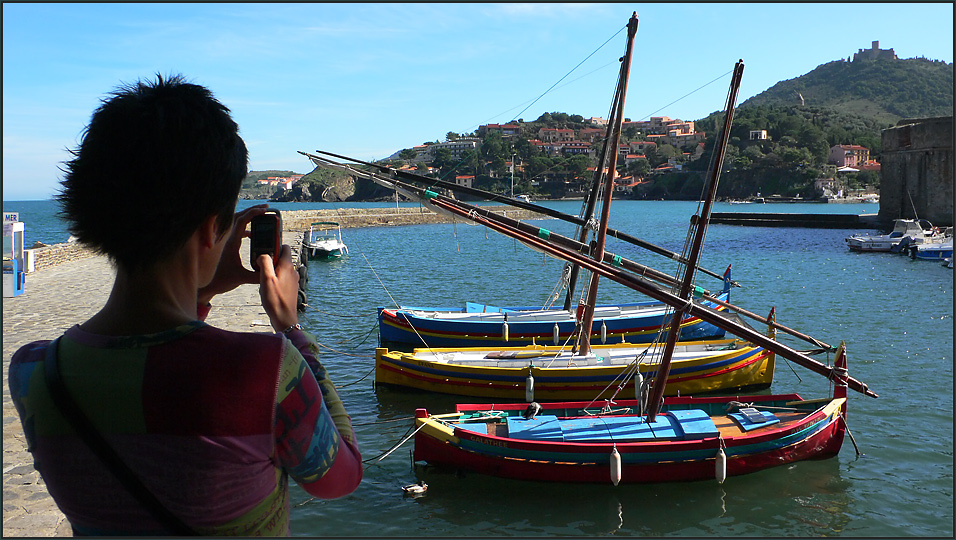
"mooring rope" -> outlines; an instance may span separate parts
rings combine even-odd
[[[373,273],[395,306],[397,310],[402,310],[401,306],[396,301],[373,268],[364,253],[362,251],[362,255],[366,262],[369,268]],[[431,348],[420,334],[417,329],[407,317],[404,317],[406,321],[427,349],[431,350]]]
[[[394,446],[376,458],[370,458],[367,460],[363,460],[363,464],[374,459],[376,460],[363,469],[363,472],[376,465],[391,454],[414,436],[414,435],[428,424],[424,423],[424,422],[419,426],[410,434],[406,436]]]
[[[316,340],[316,342],[319,346],[324,348],[339,355],[355,357],[364,358],[374,358],[374,355],[363,355],[348,353],[343,352],[332,348]]]

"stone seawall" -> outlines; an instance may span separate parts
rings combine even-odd
[[[84,259],[95,255],[94,251],[84,245],[77,242],[68,242],[27,250],[33,252],[34,264],[32,271],[37,271],[56,266],[65,262]]]
[[[435,223],[452,223],[452,217],[437,213],[418,207],[400,207],[398,208],[375,208],[371,209],[351,208],[282,211],[283,229],[287,234],[285,240],[296,248],[301,242],[302,233],[308,231],[310,223],[320,221],[335,221],[345,228],[380,226],[393,226]],[[71,261],[84,259],[96,255],[92,250],[77,242],[68,242],[33,249],[34,266],[32,271],[37,271]],[[515,220],[544,219],[547,217],[530,211],[504,206],[483,207]],[[288,233],[295,233],[294,242],[289,242]]]
[[[392,226],[435,223],[449,223],[453,221],[452,217],[444,214],[439,214],[421,207],[365,208],[344,208],[334,209],[282,211],[283,227],[285,231],[307,231],[311,223],[321,221],[330,221],[337,222],[344,228],[383,226]],[[521,209],[505,206],[484,206],[483,208],[516,220],[544,219],[548,216]],[[464,218],[453,218],[462,222]]]

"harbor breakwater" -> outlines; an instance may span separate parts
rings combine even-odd
[[[435,223],[449,223],[454,220],[463,221],[463,218],[454,218],[450,215],[436,213],[421,207],[393,207],[389,208],[350,208],[282,211],[284,231],[307,231],[312,222],[329,221],[338,223],[344,228],[383,226],[392,226]],[[526,210],[505,206],[484,206],[483,208],[515,220],[543,219],[547,216]]]
[[[301,233],[307,232],[311,223],[322,221],[330,221],[338,223],[344,228],[406,225],[436,223],[449,223],[458,218],[428,210],[423,207],[393,207],[389,208],[351,208],[296,210],[282,210],[283,228],[285,233],[296,233],[296,238],[301,240]],[[28,273],[56,266],[66,262],[84,259],[95,255],[94,251],[79,242],[66,242],[24,250],[30,252],[26,257],[33,260],[27,266]],[[484,208],[516,220],[543,219],[547,217],[530,211],[504,206],[489,206]]]

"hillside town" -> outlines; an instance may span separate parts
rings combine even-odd
[[[680,170],[703,156],[707,134],[696,127],[695,122],[664,116],[656,116],[642,121],[625,120],[622,127],[624,137],[618,147],[618,175],[615,180],[615,196],[624,197],[634,196],[636,188],[652,181],[655,176]],[[491,135],[499,136],[513,146],[516,138],[527,137],[528,125],[520,121],[503,124],[484,124],[469,136],[448,137],[447,141],[426,143],[395,154],[389,159],[397,169],[433,176],[439,174],[440,168],[433,166],[442,152],[453,162],[461,162],[470,153],[479,153],[484,140]],[[592,162],[601,149],[608,121],[601,117],[585,118],[581,128],[541,127],[526,141],[539,155],[554,158],[586,157]],[[561,169],[530,177],[526,185],[540,197],[574,198],[583,194],[594,170],[593,165],[577,175]],[[830,147],[828,173],[850,173],[864,171],[879,171],[881,165],[870,157],[870,149],[859,145],[840,144]],[[481,175],[506,182],[511,178],[527,178],[526,164],[512,151],[503,168],[495,168],[491,160],[485,160],[482,171],[463,171],[451,177],[456,184],[469,188],[482,187],[476,183]],[[814,181],[814,190],[819,198],[842,199],[851,194],[844,175],[829,174]],[[258,185],[276,189],[274,199],[287,195],[304,175],[274,176],[258,179]],[[770,142],[768,130],[749,130],[749,140],[753,145]],[[877,195],[856,190],[856,197]]]

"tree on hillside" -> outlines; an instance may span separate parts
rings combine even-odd
[[[551,158],[543,155],[535,155],[525,162],[525,172],[529,180],[537,179],[543,175],[547,171],[551,169],[553,163]]]
[[[576,177],[583,174],[591,164],[591,160],[587,155],[577,154],[567,159],[564,164],[566,170]]]
[[[431,165],[443,171],[452,167],[455,165],[452,155],[451,150],[447,148],[440,148],[435,151],[433,160]]]
[[[469,174],[478,175],[483,173],[483,160],[476,149],[470,149],[463,152],[457,168],[456,167],[457,174]]]
[[[645,176],[650,172],[651,168],[649,161],[644,158],[640,158],[634,160],[627,164],[627,173],[634,176],[634,177],[641,178]]]

